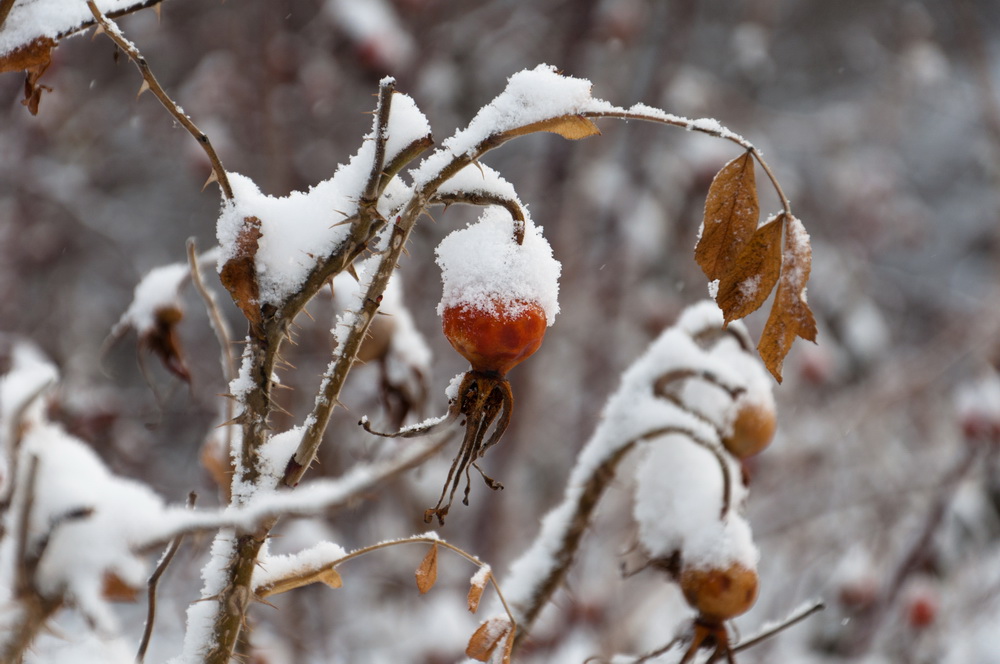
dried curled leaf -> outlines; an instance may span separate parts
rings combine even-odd
[[[774,302],[758,346],[758,350],[765,365],[778,382],[782,381],[781,372],[782,363],[797,336],[810,341],[815,341],[817,331],[815,319],[806,301],[806,284],[810,274],[812,258],[808,235],[800,221],[794,217],[788,215],[781,271]]]
[[[244,314],[255,330],[263,322],[259,304],[259,287],[256,277],[255,257],[262,234],[260,230],[260,220],[256,217],[246,217],[236,240],[236,252],[223,266],[220,272],[220,279],[231,295],[236,304]]]
[[[598,127],[588,118],[578,115],[565,115],[536,122],[504,132],[502,136],[504,140],[537,132],[547,132],[556,134],[568,140],[578,140],[601,134]]]
[[[139,589],[128,583],[115,573],[111,571],[106,571],[103,576],[102,583],[102,597],[107,600],[113,602],[121,602],[128,603],[135,602],[138,596]]]
[[[486,586],[491,577],[490,566],[483,566],[471,579],[469,592],[467,598],[468,610],[475,615],[477,611]]]
[[[158,356],[166,369],[177,377],[190,385],[191,376],[185,362],[177,331],[177,327],[183,317],[183,311],[178,306],[166,306],[154,310],[154,325],[142,333],[139,340],[139,346]]]
[[[415,576],[418,589],[421,594],[428,592],[436,582],[437,576],[437,559],[438,547],[435,542],[431,547],[419,566],[416,571]]]
[[[695,249],[695,259],[710,281],[721,279],[735,267],[738,258],[757,228],[759,217],[759,207],[756,189],[753,155],[749,151],[724,166],[714,178],[707,195],[702,231]]]
[[[505,645],[504,662],[509,661],[510,653],[513,643],[513,627],[508,617],[501,616],[488,619],[479,626],[470,639],[466,649],[466,655],[476,661],[487,662],[503,639],[508,639]]]
[[[55,40],[47,37],[39,37],[28,43],[0,56],[0,73],[18,71],[26,71],[41,66],[48,66],[51,59],[51,53],[57,44]]]
[[[778,280],[782,262],[781,240],[785,215],[781,214],[757,229],[738,256],[729,272],[720,279],[716,302],[723,311],[725,324],[744,317],[760,308],[769,296]]]

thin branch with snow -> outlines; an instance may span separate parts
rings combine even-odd
[[[129,57],[135,63],[141,74],[144,81],[139,94],[149,88],[164,107],[196,140],[205,152],[212,165],[212,173],[206,184],[216,180],[225,199],[232,199],[233,193],[225,170],[206,133],[200,130],[183,110],[166,92],[153,74],[145,58],[134,44],[125,38],[118,26],[98,8],[95,0],[87,0],[87,5],[97,22],[105,32]]]

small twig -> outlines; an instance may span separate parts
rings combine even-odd
[[[225,170],[207,135],[199,129],[180,107],[164,90],[152,73],[147,62],[135,45],[126,39],[116,24],[100,11],[94,0],[87,0],[87,4],[96,21],[104,28],[105,32],[132,60],[138,68],[145,82],[164,107],[200,144],[211,162],[213,173],[212,177],[218,181],[220,188],[225,199],[229,200],[233,198],[233,193]]]
[[[221,364],[226,383],[228,384],[237,376],[237,368],[231,352],[232,342],[229,327],[221,313],[215,296],[207,287],[202,277],[194,238],[190,238],[187,242],[187,253],[192,283],[204,302],[211,322],[211,326],[215,333],[220,347]],[[235,410],[236,404],[234,399],[226,399],[223,422],[232,422],[235,416]],[[227,454],[232,448],[233,428],[226,425],[223,444]]]
[[[655,396],[666,400],[697,418],[712,428],[721,441],[724,434],[721,426],[706,414],[686,404],[680,396],[669,389],[676,382],[692,379],[701,380],[717,387],[727,393],[733,402],[747,390],[743,387],[736,387],[727,385],[715,374],[709,371],[694,369],[676,369],[660,376],[653,384],[653,392]]]
[[[443,540],[434,537],[420,536],[382,542],[355,550],[335,560],[327,562],[306,572],[298,572],[296,582],[301,581],[296,587],[309,584],[311,579],[318,579],[325,571],[334,569],[346,562],[351,560],[385,548],[406,544],[421,543],[428,543],[437,545],[453,551],[475,565],[481,568],[486,565],[482,560],[460,548]],[[513,629],[516,629],[516,620],[493,574],[489,573],[489,579],[503,608],[510,620]],[[261,598],[265,598],[281,591],[276,590],[279,584],[289,579],[283,579],[255,588],[255,594]],[[284,583],[282,587],[290,584]]]
[[[629,111],[587,111],[580,114],[585,117],[592,118],[612,118],[628,120],[638,120],[680,127],[690,131],[695,131],[731,141],[748,150],[760,165],[771,182],[785,214],[792,216],[790,203],[773,172],[756,147],[744,138],[715,123],[705,123],[690,119],[673,116],[648,114]]]
[[[787,629],[801,622],[812,615],[826,608],[823,600],[817,600],[811,605],[788,617],[780,623],[745,641],[731,647],[731,651],[734,653],[749,649]]]
[[[144,629],[135,660],[136,664],[142,664],[151,638],[155,620],[157,587],[160,579],[175,556],[181,545],[184,535],[180,534],[172,540],[160,560],[156,568],[148,580],[147,585],[148,590],[147,617]],[[189,495],[187,505],[189,509],[193,507],[197,498],[196,494],[192,491]]]
[[[518,201],[489,192],[466,192],[450,192],[436,195],[431,202],[447,205],[458,203],[480,206],[487,206],[494,205],[504,207],[514,220],[514,238],[518,245],[523,244],[525,232],[525,216],[524,211]]]
[[[34,566],[28,563],[28,548],[31,513],[34,505],[34,498],[40,461],[37,455],[31,454],[29,464],[26,470],[27,476],[23,503],[19,512],[18,525],[18,537],[16,545],[15,562],[18,573],[15,587],[18,595],[22,595],[30,592],[34,570]]]
[[[25,426],[23,419],[26,411],[34,402],[38,398],[52,385],[51,381],[37,387],[35,393],[23,399],[19,408],[9,415],[10,431],[0,433],[0,438],[4,435],[9,436],[8,450],[9,466],[7,470],[9,476],[17,477],[18,464],[20,457],[20,449]],[[0,501],[0,514],[5,513],[13,499],[16,483],[8,481]],[[0,538],[4,537],[6,525],[0,521]]]
[[[207,287],[202,277],[194,238],[190,238],[187,242],[187,252],[192,282],[204,302],[215,333],[221,349],[221,364],[225,378],[227,382],[235,378],[237,372],[235,362],[229,350],[232,346],[231,336],[228,325],[219,308],[218,303],[214,295]]]

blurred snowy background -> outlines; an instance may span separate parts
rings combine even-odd
[[[441,141],[502,90],[509,74],[544,62],[594,83],[594,96],[625,106],[641,101],[689,117],[712,116],[761,147],[812,237],[815,263],[809,293],[820,327],[819,345],[797,344],[785,365],[776,442],[751,464],[749,516],[761,554],[761,600],[737,625],[744,635],[815,597],[827,600],[827,611],[738,657],[739,661],[1000,663],[1000,441],[980,421],[996,421],[1000,326],[1000,4],[984,0],[811,2],[805,1],[507,0],[172,0],[119,21],[164,86],[210,137],[227,169],[249,175],[269,194],[282,195],[328,178],[368,131],[379,78],[390,73],[426,114]],[[211,248],[219,202],[203,152],[148,94],[136,99],[141,78],[109,40],[86,35],[63,41],[42,83],[51,86],[34,118],[19,104],[22,76],[0,77],[0,329],[33,338],[64,372],[58,416],[121,474],[141,479],[175,503],[195,489],[206,506],[219,499],[197,456],[225,388],[204,309],[190,289],[181,334],[193,378],[190,389],[149,360],[151,388],[136,364],[135,338],[101,349],[144,272],[183,259],[186,238]],[[440,535],[491,563],[499,578],[532,538],[623,370],[678,313],[707,293],[692,253],[709,179],[738,152],[727,142],[663,127],[605,121],[602,136],[574,144],[543,134],[509,143],[484,160],[513,183],[563,263],[560,315],[540,352],[511,374],[517,404],[511,429],[485,465],[507,488],[500,494],[475,485],[469,508],[456,506]],[[439,586],[418,597],[411,576],[423,552],[400,548],[345,565],[343,590],[307,587],[253,612],[261,662],[456,662],[479,619],[466,615],[467,563],[442,559]],[[668,642],[686,608],[678,590],[652,570],[623,579],[619,568],[633,540],[627,468],[605,500],[578,562],[524,651],[524,661],[569,662],[653,649]],[[288,522],[272,546],[277,552],[313,542],[319,532],[348,549],[420,531],[451,455],[442,458],[328,522]],[[439,333],[440,278],[431,253],[444,234],[473,218],[474,211],[452,209],[418,226],[402,270],[406,300],[435,357],[427,415],[444,412],[444,386],[465,366]],[[380,443],[354,425],[362,413],[378,421],[377,371],[368,366],[356,373],[323,455],[322,474],[336,474],[377,453]],[[150,661],[174,654],[187,603],[196,596],[207,540],[187,543],[165,579]],[[317,302],[301,325],[285,407],[300,420],[330,355],[331,307]],[[143,607],[123,607],[125,622],[141,627]],[[765,319],[758,313],[747,324],[756,333]],[[778,209],[765,193],[764,212]]]

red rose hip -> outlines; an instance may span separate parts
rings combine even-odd
[[[546,314],[538,303],[519,301],[509,303],[493,300],[490,309],[476,307],[468,304],[453,305],[445,309],[442,316],[444,334],[456,351],[468,360],[475,371],[503,376],[512,368],[534,353],[541,345],[547,326]]]

